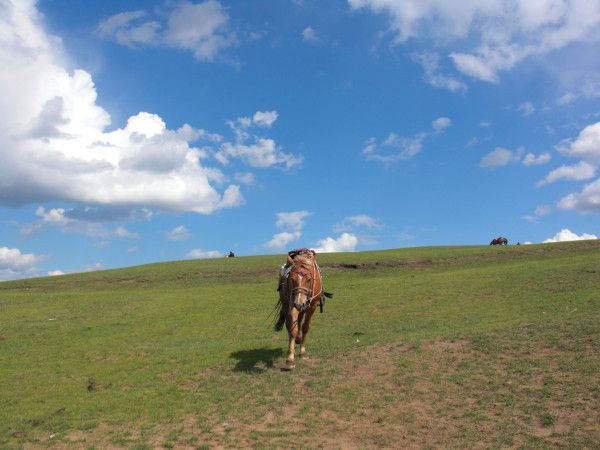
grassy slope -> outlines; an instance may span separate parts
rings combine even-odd
[[[316,315],[307,348],[314,358],[289,375],[275,370],[284,358],[285,335],[271,333],[269,318],[275,299],[275,274],[284,257],[274,256],[179,262],[0,284],[0,445],[18,446],[26,441],[50,446],[56,440],[141,447],[159,445],[286,445],[290,426],[310,428],[316,416],[330,424],[329,435],[348,435],[343,431],[358,418],[375,427],[345,443],[325,437],[298,442],[309,447],[321,445],[362,446],[392,445],[388,439],[405,439],[414,446],[435,442],[452,446],[474,445],[486,436],[496,436],[489,445],[550,445],[587,446],[600,436],[585,424],[599,420],[600,241],[514,247],[436,247],[320,256],[327,289],[336,292],[323,315]],[[521,420],[501,422],[489,410],[506,411],[506,400],[484,395],[488,392],[501,392],[508,375],[526,384],[551,367],[554,382],[574,385],[574,392],[539,397],[527,391],[514,392]],[[578,406],[582,417],[561,420],[574,426],[552,429],[568,404]],[[453,406],[467,390],[475,405],[461,416]],[[427,413],[440,419],[429,423],[421,413],[437,401],[441,408]],[[380,378],[359,369],[377,363]],[[440,353],[435,343],[462,343]],[[430,429],[447,429],[436,438]],[[413,399],[423,404],[406,409]],[[429,383],[429,388],[418,389],[417,383]],[[496,365],[507,354],[505,367]],[[487,422],[499,424],[486,431]],[[381,387],[375,392],[364,385]]]

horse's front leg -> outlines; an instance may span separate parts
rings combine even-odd
[[[289,369],[294,367],[296,338],[298,334],[298,323],[299,313],[297,309],[291,306],[286,318],[286,326],[288,330],[289,341],[288,350],[288,356],[286,361],[286,365]]]
[[[305,345],[307,334],[309,330],[310,322],[312,316],[316,309],[317,308],[313,307],[307,311],[302,326],[301,336],[300,351],[300,357],[306,357],[306,350]]]
[[[295,343],[298,345],[302,344],[301,343],[303,331],[302,333],[302,329],[303,320],[305,316],[305,312],[300,312],[298,316],[297,323],[297,328],[298,332],[295,338]]]

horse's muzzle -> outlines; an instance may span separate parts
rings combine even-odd
[[[312,291],[313,290],[301,287],[297,287],[292,290],[291,297],[291,303],[299,312],[303,312],[307,309],[311,302]],[[305,302],[300,301],[303,296],[305,297]]]
[[[298,311],[302,313],[303,312],[306,310],[309,304],[308,302],[306,303],[300,303],[294,302],[293,305]]]

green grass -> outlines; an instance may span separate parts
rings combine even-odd
[[[83,274],[0,283],[0,446],[18,447],[27,443],[46,447],[56,441],[81,446],[113,445],[132,448],[237,446],[278,447],[289,441],[305,447],[343,446],[338,439],[300,440],[294,430],[328,421],[332,437],[345,423],[368,422],[373,430],[358,447],[393,446],[401,427],[408,444],[438,446],[429,429],[444,430],[438,445],[473,446],[487,436],[490,446],[586,446],[598,437],[586,424],[600,418],[599,354],[600,350],[600,241],[504,247],[437,247],[340,254],[319,255],[327,289],[336,293],[325,305],[325,314],[316,314],[307,343],[311,359],[289,375],[278,370],[285,357],[286,334],[271,332],[270,314],[276,300],[276,271],[285,258],[277,256],[174,262]],[[381,395],[372,393],[348,378],[348,367],[373,369],[362,375],[382,389]],[[464,392],[470,394],[468,409],[460,406]],[[493,422],[492,434],[481,434]],[[436,344],[451,350],[439,353]],[[432,416],[424,421],[424,407]],[[522,384],[506,385],[507,378]]]

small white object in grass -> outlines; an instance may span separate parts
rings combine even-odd
[[[356,343],[359,343],[360,342],[359,339],[356,339]]]
[[[50,318],[47,320],[52,321],[57,320],[54,318]]]
[[[49,439],[53,439],[56,435],[57,434],[51,434],[49,437]]]

